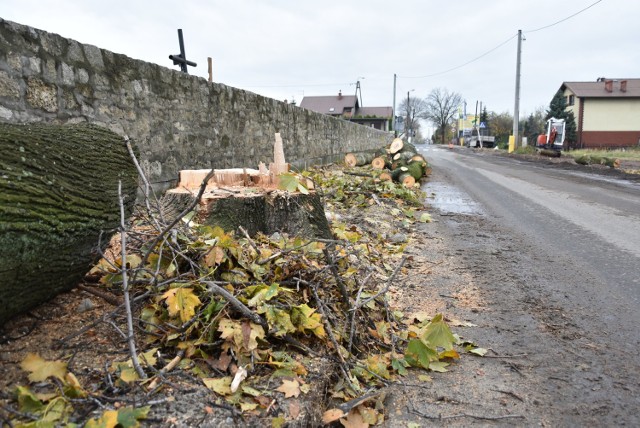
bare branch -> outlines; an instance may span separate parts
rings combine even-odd
[[[134,368],[139,377],[143,379],[147,377],[138,360],[133,325],[131,305],[129,291],[126,257],[126,240],[127,236],[125,224],[124,197],[123,199],[121,181],[118,182],[118,191],[120,210],[120,214],[121,222],[120,226],[121,242],[121,269],[123,285],[124,303],[127,321],[127,330],[128,342],[130,354]]]
[[[387,292],[391,284],[407,260],[407,256],[403,256],[400,262],[392,274],[387,281],[384,288],[374,295],[364,300],[360,303],[358,305],[354,305],[354,307],[352,310],[358,309],[364,306],[377,298],[381,295]]]
[[[260,325],[266,329],[264,330],[268,330],[268,324],[258,314],[254,312],[241,302],[234,296],[228,291],[223,288],[217,283],[213,281],[200,281],[209,286],[209,291],[224,298],[235,309],[241,313],[241,314],[255,323]]]

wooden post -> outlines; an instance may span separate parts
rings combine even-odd
[[[208,76],[209,74],[208,80],[210,84],[212,81],[212,58],[210,57],[208,57]]]

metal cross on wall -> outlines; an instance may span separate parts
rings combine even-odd
[[[198,65],[194,62],[186,60],[186,57],[183,38],[182,29],[178,29],[178,34],[180,50],[180,54],[174,55],[169,55],[169,59],[173,60],[173,64],[175,65],[179,64],[181,69],[184,73],[188,73],[187,66],[196,67]]]

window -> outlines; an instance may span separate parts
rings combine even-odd
[[[565,103],[569,106],[571,106],[575,104],[575,96],[573,95],[569,95],[567,98],[567,103]]]

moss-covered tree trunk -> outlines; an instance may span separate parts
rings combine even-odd
[[[122,191],[126,198],[126,211],[129,215],[135,199],[137,186],[137,172],[121,137],[111,131],[94,125],[84,124],[63,126],[42,124],[0,124],[0,325],[17,313],[27,310],[76,285],[91,266],[98,254],[97,249],[100,231],[110,232],[119,225],[118,180],[122,181]],[[102,239],[105,246],[111,236],[108,232]]]

